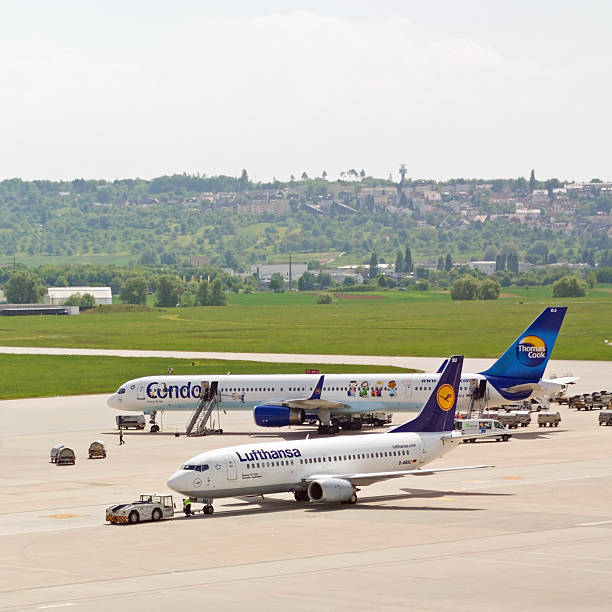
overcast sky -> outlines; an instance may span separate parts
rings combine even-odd
[[[383,1],[240,1],[228,2],[132,0],[2,0],[0,8],[0,178],[48,179],[150,177],[177,172],[238,175],[243,167],[256,180],[288,179],[289,174],[317,176],[325,169],[331,179],[351,167],[375,176],[398,175],[399,163],[406,163],[411,178],[527,177],[533,167],[538,178],[612,179],[612,38],[610,34],[612,3],[601,1]]]

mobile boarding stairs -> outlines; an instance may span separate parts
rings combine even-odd
[[[221,396],[218,392],[218,382],[214,381],[209,384],[203,382],[202,385],[201,397],[187,425],[186,432],[188,436],[201,436],[213,433],[223,433],[222,429],[217,429],[208,427],[216,407],[218,410],[218,405],[221,400]]]

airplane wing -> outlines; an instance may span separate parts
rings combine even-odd
[[[331,409],[336,409],[345,408],[349,406],[347,403],[320,399],[297,399],[295,400],[286,400],[280,403],[280,405],[291,408],[299,408],[308,411],[328,408]]]
[[[327,400],[321,398],[321,393],[323,388],[325,375],[322,375],[319,380],[312,393],[308,398],[300,398],[285,400],[282,401],[278,404],[285,407],[302,409],[308,411],[322,409],[336,409],[349,407],[347,403]]]
[[[494,465],[477,465],[445,468],[423,469],[417,469],[393,471],[364,473],[328,474],[312,475],[301,480],[306,483],[316,480],[334,478],[346,480],[353,484],[366,485],[380,481],[409,475],[422,476],[430,475],[441,472],[490,468]]]

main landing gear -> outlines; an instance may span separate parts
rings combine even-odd
[[[339,433],[340,427],[339,423],[338,423],[337,419],[331,419],[331,422],[327,424],[320,422],[318,429],[318,434],[330,434],[334,435]]]

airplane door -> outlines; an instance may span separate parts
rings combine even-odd
[[[237,480],[237,473],[236,464],[234,458],[230,456],[225,456],[225,460],[227,471],[227,480]]]
[[[412,392],[413,390],[412,385],[410,380],[406,380],[402,383],[403,397],[406,401],[412,399]]]
[[[218,381],[213,381],[210,385],[209,393],[209,397],[212,399],[214,397],[216,398],[217,396],[220,397],[220,395],[218,392]]]
[[[143,383],[138,383],[137,388],[137,398],[138,400],[142,400],[146,399],[145,391],[147,386]]]

